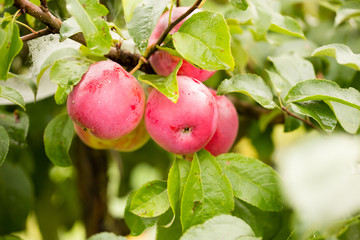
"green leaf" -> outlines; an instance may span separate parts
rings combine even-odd
[[[26,146],[26,138],[28,133],[29,125],[29,117],[24,112],[16,110],[13,112],[9,112],[1,111],[0,109],[0,126],[4,127],[10,139],[10,144],[13,145],[22,147]]]
[[[314,79],[316,78],[315,71],[313,65],[309,61],[304,59],[297,56],[283,55],[284,56],[274,57],[269,57],[270,61],[272,61],[276,69],[285,80],[289,82],[292,86],[298,83],[299,82],[310,79]]]
[[[168,212],[160,216],[159,219],[157,226],[156,233],[156,240],[170,240],[168,239],[177,240],[182,236],[182,226],[180,220],[180,215],[174,217],[174,215],[171,209],[169,209]]]
[[[313,51],[312,56],[327,56],[335,58],[338,63],[354,69],[360,71],[360,54],[354,54],[351,49],[347,46],[343,44],[330,44],[318,48]]]
[[[302,126],[302,122],[298,119],[291,116],[285,116],[284,131],[285,133],[290,132],[291,132],[297,129],[301,126]]]
[[[239,237],[244,237],[244,239],[251,239],[256,236],[253,231],[249,225],[241,219],[233,216],[227,215],[221,215],[212,218],[200,225],[195,226],[189,229],[179,240],[208,239],[221,239],[232,240],[239,239]]]
[[[358,131],[360,124],[360,112],[359,110],[352,107],[350,107],[341,103],[331,101],[327,101],[327,104],[330,106],[339,122],[343,128],[343,129],[349,133],[354,134]]]
[[[225,94],[235,92],[243,93],[253,98],[257,102],[261,105],[266,108],[271,109],[275,108],[276,104],[273,100],[273,95],[269,87],[265,83],[261,77],[254,74],[240,74],[236,75],[230,79],[227,79],[221,82],[217,90],[218,94]]]
[[[360,92],[353,88],[349,88],[345,89],[339,87],[335,82],[328,80],[311,79],[306,81],[301,82],[294,86],[289,92],[284,101],[291,102],[301,102],[313,100],[328,100],[338,102],[356,108],[360,110]]]
[[[169,171],[168,180],[168,190],[167,188],[170,204],[174,214],[176,215],[181,212],[180,211],[180,206],[185,184],[189,173],[191,165],[190,162],[181,158],[175,158],[174,162],[172,166]]]
[[[271,83],[272,83],[273,88],[278,96],[282,97],[280,98],[282,99],[284,98],[291,87],[291,84],[278,74],[277,73],[273,71],[265,70],[267,73]]]
[[[62,59],[55,62],[51,69],[50,73],[50,77],[51,81],[59,85],[55,95],[55,99],[57,104],[63,104],[66,100],[68,95],[71,91],[73,86],[79,83],[83,75],[87,70],[90,64],[74,60],[68,60]]]
[[[164,213],[170,208],[170,204],[167,192],[167,184],[163,181],[156,180],[150,182],[146,184],[136,191],[131,202],[129,211],[141,217],[146,218],[150,218],[159,216]]]
[[[122,0],[122,6],[124,11],[124,15],[126,22],[129,22],[133,16],[134,12],[135,9],[137,5],[143,1],[144,0]]]
[[[8,234],[19,231],[24,230],[28,214],[32,208],[34,200],[33,197],[33,191],[31,183],[28,177],[20,166],[11,165],[10,163],[6,162],[0,167],[0,204],[1,208],[0,221],[0,235]]]
[[[132,202],[133,196],[134,196],[136,192],[132,192],[128,198],[125,209],[124,217],[127,225],[130,228],[132,237],[133,236],[137,236],[141,234],[144,230],[154,225],[155,225],[158,220],[158,217],[150,218],[143,218],[136,215],[131,212],[130,211],[130,207]]]
[[[231,153],[218,155],[217,160],[221,166],[226,175],[231,181],[235,197],[236,197],[265,211],[278,211],[282,210],[282,205],[279,184],[279,178],[275,170],[261,161],[256,159],[246,157],[239,154]]]
[[[101,56],[107,54],[110,50],[112,38],[110,34],[110,30],[106,22],[98,17],[106,15],[108,12],[106,8],[97,1],[85,0],[66,0],[66,5],[67,9],[71,15],[75,18],[81,29],[83,33],[86,40],[87,46],[91,53],[95,55]]]
[[[311,117],[319,123],[323,130],[329,133],[334,132],[332,131],[336,128],[337,120],[334,114],[327,104],[323,102],[309,101],[310,102],[296,103],[291,104],[293,110],[297,113],[305,115]]]
[[[244,11],[245,10],[248,8],[248,4],[246,0],[230,0],[230,3],[237,8]]]
[[[136,6],[133,16],[127,25],[129,33],[132,37],[138,48],[143,56],[148,46],[148,40],[155,27],[156,24],[168,3],[169,3],[169,0],[160,0],[162,1],[154,0],[147,0],[142,2]]]
[[[87,239],[90,240],[126,240],[128,239],[122,236],[117,236],[113,233],[105,232],[101,232],[103,233],[99,233],[94,235]]]
[[[51,54],[48,57],[42,64],[40,68],[41,70],[37,77],[37,85],[39,85],[40,80],[43,75],[48,68],[57,61],[63,59],[72,58],[76,58],[81,56],[80,52],[77,50],[73,48],[63,48],[56,51],[55,51]]]
[[[74,17],[71,17],[63,22],[61,25],[60,32],[60,41],[63,41],[68,38],[72,36],[77,33],[81,32],[81,28]]]
[[[254,5],[252,13],[252,22],[254,26],[254,30],[256,40],[261,40],[265,38],[266,34],[269,29],[271,25],[272,13],[272,9],[269,9],[269,6],[271,6],[271,2],[262,0],[254,0],[252,1]]]
[[[162,46],[157,46],[157,49],[165,51],[169,53],[174,56],[176,56],[180,58],[182,58],[182,56],[174,49],[170,47]]]
[[[8,135],[7,132],[4,127],[0,126],[0,168],[1,166],[5,160],[8,152],[9,150],[10,140]]]
[[[19,29],[17,25],[13,21],[9,22],[2,22],[0,19],[0,64],[0,80],[6,80],[11,64],[16,55],[19,53],[22,48],[23,44],[22,40],[20,38]]]
[[[234,198],[230,181],[223,173],[219,164],[214,157],[208,151],[202,150],[193,156],[190,172],[187,180],[185,184],[181,204],[181,215],[180,217],[184,232],[185,231],[194,225],[200,224],[213,217],[224,214],[228,214],[234,209]]]
[[[162,93],[173,102],[176,103],[178,99],[179,96],[177,78],[177,73],[182,64],[182,60],[181,59],[175,68],[175,69],[171,72],[169,76],[152,75],[148,74],[142,75],[139,76],[139,80],[143,82],[152,86]]]
[[[276,32],[300,38],[305,39],[304,33],[303,32],[300,26],[296,20],[288,16],[284,16],[278,13],[273,13],[272,16],[270,30]]]
[[[229,29],[223,15],[213,12],[205,11],[194,14],[186,21],[182,24],[178,31],[173,36],[173,40],[175,48],[186,60],[203,69],[210,70],[219,70],[223,69],[230,70],[234,69],[234,60],[231,54],[230,43],[230,36]]]
[[[63,87],[59,85],[55,93],[54,97],[56,104],[61,105],[65,103],[67,99],[68,94],[71,92],[72,88],[69,86],[67,86]]]
[[[74,133],[74,129],[73,124],[71,120],[67,114],[61,114],[51,120],[45,129],[44,135],[44,139],[45,151],[47,156],[55,166],[66,167],[71,166],[71,161],[68,153]]]
[[[236,198],[235,203],[235,208],[232,215],[242,219],[252,228],[256,236],[262,236],[264,240],[282,240],[287,239],[291,232],[290,227],[290,216],[289,211],[274,212],[264,211],[247,203]],[[284,237],[278,237],[279,233]]]
[[[351,18],[358,16],[360,16],[360,2],[358,1],[347,1],[349,2],[345,2],[336,12],[335,22],[335,26],[336,26],[340,25],[343,22]]]
[[[19,92],[12,88],[0,85],[0,97],[3,98],[4,98],[16,104],[25,110],[25,102],[23,98]]]

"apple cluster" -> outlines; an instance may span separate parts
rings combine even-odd
[[[118,64],[109,60],[95,63],[91,65],[80,81],[69,95],[67,102],[68,114],[73,121],[76,133],[84,143],[93,148],[100,149],[114,149],[120,151],[133,151],[144,145],[150,137],[163,148],[172,153],[184,155],[191,154],[205,148],[215,156],[228,151],[234,142],[238,131],[238,117],[235,107],[227,97],[217,95],[216,91],[205,86],[202,82],[208,79],[214,72],[199,69],[184,60],[177,77],[179,97],[177,103],[173,102],[155,88],[150,91],[147,100],[144,90],[138,81]],[[150,57],[150,63],[158,75],[169,75],[181,59],[164,51],[157,51]],[[150,44],[154,44],[168,24],[169,13],[167,12],[162,15],[149,40]],[[188,9],[180,7],[174,9],[171,16],[173,21]],[[183,22],[180,22],[170,33],[177,31]]]

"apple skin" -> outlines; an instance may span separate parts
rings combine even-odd
[[[209,142],[215,132],[217,126],[218,114],[215,98],[206,86],[196,79],[185,76],[177,76],[179,91],[179,97],[176,104],[171,101],[161,93],[154,88],[149,95],[145,111],[145,124],[149,134],[156,143],[169,152],[182,155],[191,154],[200,150]]]
[[[167,76],[174,70],[181,58],[174,56],[169,53],[165,51],[159,50],[154,53],[149,59],[150,63],[154,70],[158,75]],[[179,70],[177,75],[182,75],[192,77],[202,82],[206,80],[212,76],[216,71],[209,71],[202,69],[197,68],[185,60],[183,60],[183,63]],[[160,18],[154,30],[149,39],[149,45],[155,44],[160,37],[164,30],[167,28],[169,19],[169,11],[166,11]],[[175,20],[189,9],[188,7],[177,7],[172,10],[171,21]],[[170,34],[177,32],[180,27],[183,23],[188,17],[187,17],[175,26],[170,32]],[[197,9],[194,13],[199,12]]]
[[[218,111],[218,115],[217,128],[212,138],[209,143],[205,147],[205,149],[215,156],[228,152],[233,144],[236,138],[238,132],[239,124],[239,120],[237,112],[235,107],[231,101],[225,96],[217,95],[216,91],[212,89],[209,89],[215,98],[217,106]]]
[[[75,131],[81,140],[87,145],[92,148],[97,149],[112,149],[123,152],[129,152],[137,150],[141,147],[148,141],[150,137],[145,129],[145,123],[143,119],[138,126],[130,133],[118,139],[110,140],[106,140],[98,138],[91,134],[89,130],[85,129],[74,123],[74,127]]]
[[[91,65],[80,81],[69,95],[67,101],[67,108],[70,118],[81,127],[89,129],[92,134],[97,137],[103,139],[117,139],[128,134],[135,129],[140,122],[143,116],[145,104],[145,94],[143,89],[137,80],[127,72],[118,64],[112,61],[101,61]]]

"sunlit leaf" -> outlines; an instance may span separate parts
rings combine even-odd
[[[360,54],[354,54],[351,49],[347,46],[343,44],[330,44],[317,48],[312,54],[312,56],[327,56],[335,58],[336,60],[339,64],[347,66],[356,70],[360,71]]]
[[[131,232],[131,235],[136,236],[140,235],[144,230],[154,225],[155,225],[158,220],[158,217],[148,218],[143,218],[138,216],[131,212],[130,213],[130,208],[132,201],[133,197],[136,192],[132,192],[128,198],[125,209],[124,215],[125,221]]]
[[[0,97],[8,100],[19,106],[25,110],[25,102],[22,96],[19,92],[12,88],[0,85]]]
[[[360,110],[354,108],[337,102],[331,101],[327,101],[328,104],[332,109],[336,117],[343,128],[343,129],[349,133],[354,134],[358,131],[360,124]]]
[[[358,16],[360,16],[360,2],[358,1],[347,1],[349,2],[344,2],[336,12],[335,22],[335,26],[337,26],[343,22],[351,18]]]
[[[173,102],[176,103],[179,97],[177,78],[177,73],[182,64],[182,60],[181,59],[175,68],[171,73],[169,76],[163,77],[165,76],[147,74],[139,76],[139,80],[143,82],[152,86],[162,93]]]
[[[299,37],[305,39],[304,33],[303,32],[300,26],[296,20],[288,16],[284,16],[280,14],[277,13],[272,15],[270,30],[276,32],[296,37]]]
[[[108,26],[105,21],[98,17],[103,16],[108,13],[107,9],[97,1],[85,0],[66,0],[66,7],[69,12],[75,19],[79,25],[83,33],[86,40],[87,46],[91,53],[95,54],[100,56],[108,53],[110,49],[112,39],[110,34],[110,30]]]
[[[66,60],[62,59],[55,62],[51,69],[50,73],[50,77],[51,81],[59,85],[57,92],[56,90],[55,99],[57,104],[63,104],[66,100],[68,95],[71,91],[73,86],[80,82],[83,75],[87,70],[90,64],[74,60]]]
[[[230,43],[230,36],[229,29],[224,18],[224,16],[219,13],[205,11],[194,14],[186,21],[182,24],[178,31],[172,36],[175,48],[186,60],[203,69],[210,70],[233,69],[235,64],[231,54]]]
[[[269,57],[269,58],[273,63],[276,69],[284,79],[288,82],[293,86],[299,82],[310,79],[314,79],[316,78],[315,71],[313,65],[309,61],[304,59],[297,56],[285,55],[281,56],[275,57]]]
[[[146,0],[137,5],[134,11],[133,16],[127,25],[129,33],[132,37],[142,55],[144,55],[146,50],[148,46],[148,40],[155,27],[156,24],[168,3],[170,0],[160,0],[162,1],[154,0]]]
[[[239,154],[231,153],[218,155],[217,160],[221,166],[224,172],[231,181],[233,188],[235,197],[236,197],[265,211],[280,211],[282,207],[279,183],[279,178],[274,169],[259,160],[243,156]]]
[[[273,95],[269,87],[265,83],[261,77],[253,74],[240,74],[236,75],[230,79],[225,79],[227,80],[222,81],[217,90],[218,94],[225,94],[233,92],[237,92],[246,94],[253,98],[253,99],[264,107],[269,109],[273,109],[276,105],[273,99]]]
[[[213,217],[224,214],[228,214],[234,209],[234,201],[232,189],[230,181],[223,173],[219,164],[213,155],[204,150],[202,150],[193,156],[190,172],[187,180],[185,184],[181,204],[181,221],[184,231],[195,225],[200,224]]]
[[[168,210],[170,206],[170,204],[167,192],[167,184],[163,181],[156,180],[146,184],[136,191],[131,202],[130,208],[129,210],[133,213],[141,217],[148,218],[156,217],[162,214]]]
[[[0,22],[0,64],[0,80],[6,80],[8,75],[8,72],[10,68],[12,62],[15,57],[20,51],[22,49],[23,43],[21,39],[20,38],[19,29],[17,25],[13,21],[9,22]]]
[[[183,194],[184,187],[189,173],[191,165],[189,161],[179,158],[175,158],[174,162],[172,166],[169,171],[168,182],[168,187],[167,192],[168,190],[169,199],[173,212],[176,214],[180,212],[181,199]]]
[[[316,100],[333,101],[341,103],[356,108],[360,110],[360,92],[353,88],[340,88],[335,82],[328,80],[311,79],[306,81],[301,82],[294,86],[289,92],[284,101],[291,102],[302,102],[312,100]]]
[[[246,0],[230,0],[230,3],[234,6],[241,10],[246,10],[248,8],[248,4]]]
[[[126,22],[129,22],[133,16],[134,12],[135,9],[137,5],[143,1],[144,0],[122,0],[122,4],[124,12],[124,14]]]
[[[73,48],[61,48],[63,49],[56,50],[45,59],[40,68],[41,69],[40,72],[37,77],[37,85],[39,85],[40,80],[43,75],[48,68],[57,61],[63,59],[69,58],[73,58],[80,57],[81,55],[81,53],[77,50]]]
[[[60,40],[63,41],[68,38],[72,36],[77,33],[81,32],[81,28],[74,17],[71,17],[63,22],[60,29]]]

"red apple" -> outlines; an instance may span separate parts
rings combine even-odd
[[[95,149],[113,149],[124,152],[130,152],[138,149],[144,145],[150,138],[146,130],[144,120],[142,120],[138,126],[130,133],[118,139],[110,140],[106,140],[98,138],[91,134],[89,130],[81,127],[75,123],[74,124],[75,131],[81,140],[87,145]]]
[[[103,139],[117,139],[128,134],[133,131],[142,119],[145,105],[145,94],[143,89],[137,80],[127,72],[117,63],[110,61],[100,61],[90,66],[88,70],[83,76],[79,84],[75,86],[73,90],[68,96],[67,105],[68,113],[71,119],[81,127],[89,129],[92,134],[97,137]]]
[[[217,95],[216,91],[212,89],[209,89],[215,98],[217,106],[218,111],[218,115],[217,128],[214,135],[210,141],[205,147],[205,149],[215,156],[228,152],[233,144],[237,135],[238,130],[239,126],[239,121],[237,112],[232,102],[225,96],[221,96]]]
[[[165,51],[157,51],[151,56],[149,60],[151,65],[157,74],[167,76],[173,71],[180,60],[180,58],[172,55]],[[216,72],[212,71],[209,71],[197,68],[185,60],[183,60],[183,64],[178,71],[178,75],[182,75],[192,77],[202,82],[206,80],[212,76]],[[149,45],[155,44],[158,39],[167,27],[169,22],[169,11],[166,11],[160,18],[152,34],[149,39]],[[177,7],[172,10],[171,17],[171,21],[175,20],[189,9],[188,7]],[[170,34],[177,32],[180,27],[187,18],[186,18],[174,27],[170,32]],[[198,12],[198,10],[194,12]]]
[[[177,154],[191,154],[200,150],[210,141],[216,129],[218,117],[218,113],[215,98],[206,86],[196,79],[184,76],[178,76],[179,97],[176,104],[171,101],[161,93],[154,88],[149,95],[145,111],[145,124],[150,136],[162,147],[168,151]]]

